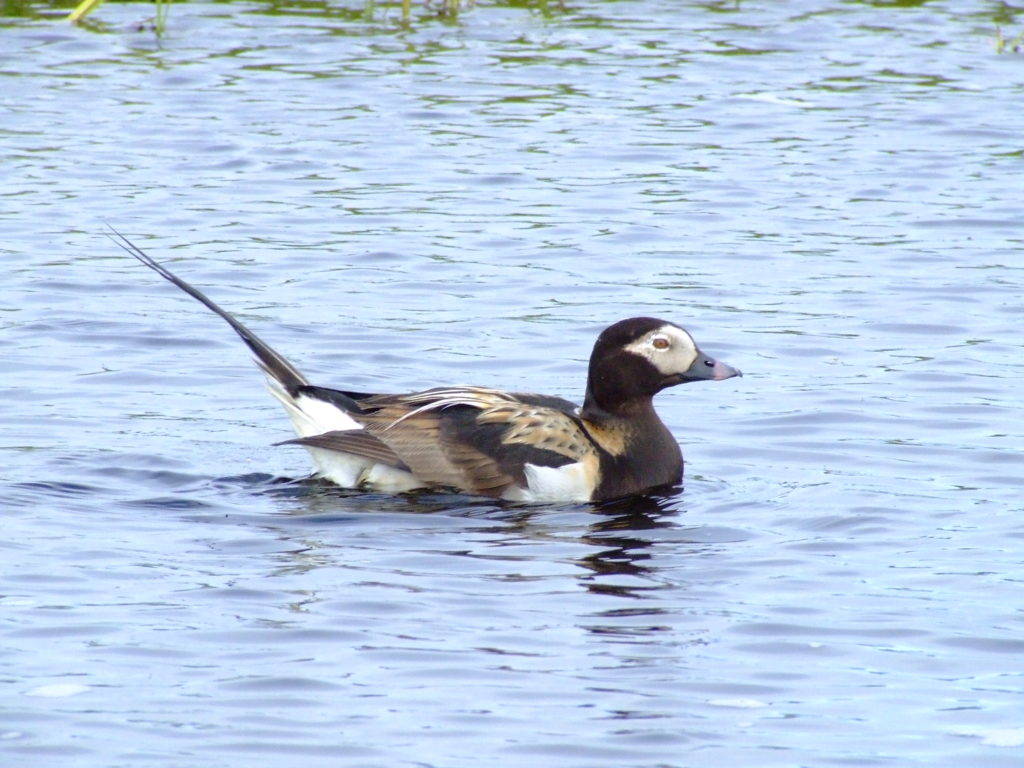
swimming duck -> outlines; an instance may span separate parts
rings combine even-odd
[[[220,306],[115,231],[117,243],[135,258],[224,319],[248,346],[267,378],[269,391],[283,404],[299,436],[283,443],[301,445],[309,451],[321,476],[340,486],[398,493],[423,488],[443,488],[520,502],[600,501],[632,495],[681,482],[684,463],[680,447],[654,410],[652,398],[665,388],[692,381],[721,380],[742,375],[740,371],[701,352],[688,332],[674,323],[650,317],[634,317],[614,323],[599,335],[591,355],[583,407],[558,397],[469,386],[440,387],[409,394],[369,394],[314,386],[290,363]]]

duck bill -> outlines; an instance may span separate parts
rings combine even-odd
[[[679,383],[704,380],[710,380],[719,381],[742,376],[742,372],[738,369],[704,354],[700,353],[697,358],[689,368],[679,376]]]

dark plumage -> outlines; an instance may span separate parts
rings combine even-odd
[[[297,369],[223,309],[158,263],[116,231],[113,238],[127,252],[224,319],[249,347],[267,378],[270,391],[285,406],[299,436],[285,442],[304,446],[312,455],[320,475],[344,487],[364,487],[396,492],[422,488],[444,488],[520,501],[579,501],[617,498],[676,483],[682,479],[683,462],[680,447],[655,412],[651,399],[662,389],[689,381],[727,379],[741,372],[703,354],[686,331],[671,322],[640,316],[617,322],[600,333],[590,359],[585,399],[582,408],[562,398],[473,387],[443,387],[405,395],[355,393],[311,385]]]

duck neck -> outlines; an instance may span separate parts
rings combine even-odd
[[[580,414],[582,418],[592,422],[600,423],[618,420],[653,418],[658,421],[651,397],[638,397],[623,401],[603,401],[595,393],[592,387],[588,386]]]

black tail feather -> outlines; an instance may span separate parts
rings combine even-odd
[[[220,307],[199,290],[175,275],[144,252],[122,234],[108,224],[110,232],[106,233],[115,243],[132,256],[224,319],[246,344],[254,354],[260,367],[270,376],[282,385],[286,391],[293,395],[301,388],[309,384],[305,377],[284,358],[225,310]]]

